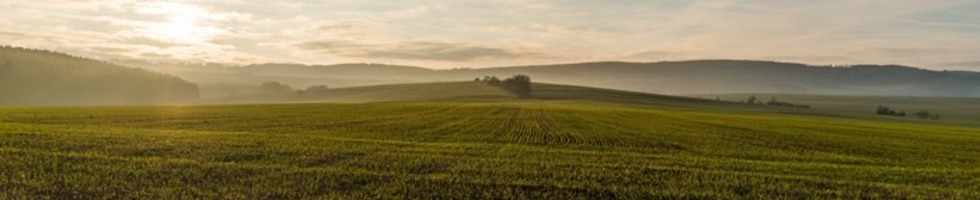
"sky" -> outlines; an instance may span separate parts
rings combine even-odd
[[[980,71],[980,0],[601,0],[502,0],[486,1],[464,0],[206,0],[0,0],[0,44],[59,51],[104,60],[144,60],[153,62],[220,63],[241,65],[253,63],[301,63],[308,64],[375,63],[410,65],[438,68],[481,67],[617,60],[643,62],[702,59],[740,59],[784,61],[823,65],[876,64],[901,64],[933,69],[970,70]]]

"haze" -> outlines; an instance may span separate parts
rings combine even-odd
[[[207,1],[39,0],[35,1],[1,1],[6,12],[0,13],[0,41],[9,45],[48,49],[105,60],[145,60],[157,62],[205,62],[239,64],[278,62],[283,63],[326,64],[361,62],[411,65],[436,68],[476,67],[597,61],[602,60],[650,61],[704,59],[738,59],[773,60],[819,64],[881,63],[911,65],[933,69],[980,70],[980,23],[980,1],[875,0],[871,1],[696,1],[680,0],[640,1],[375,1],[257,1],[235,0]]]

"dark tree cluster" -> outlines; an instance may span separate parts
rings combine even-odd
[[[485,82],[489,85],[494,86],[501,86],[501,81],[502,80],[495,76],[485,76],[481,78],[479,78],[479,77],[475,79],[475,81],[480,82]]]
[[[286,93],[293,92],[293,88],[291,86],[274,81],[270,82],[266,82],[262,83],[259,87],[259,90],[263,93]]]
[[[905,111],[898,111],[885,106],[878,106],[877,111],[876,109],[876,114],[881,115],[903,117],[907,116]],[[919,111],[913,114],[913,115],[920,119],[940,120],[940,116],[938,114],[929,112],[930,111]]]
[[[897,111],[888,107],[884,106],[878,106],[877,111],[876,109],[876,114],[879,115],[895,116],[902,117],[906,116],[906,115],[905,111]]]
[[[764,102],[761,100],[757,100],[759,99],[755,96],[750,96],[743,102],[750,104],[762,105],[775,106],[789,107],[798,108],[808,109],[812,108],[808,105],[805,105],[795,104],[788,102],[784,101],[780,101],[775,97],[771,97],[771,98],[768,102]],[[716,100],[720,100],[721,99],[716,98]]]
[[[530,97],[531,91],[531,78],[526,75],[515,75],[515,76],[502,80],[494,76],[485,76],[482,78],[476,78],[475,81],[482,82],[486,82],[488,85],[500,87],[523,98]]]
[[[773,97],[769,100],[771,101],[766,102],[766,105],[773,106],[779,106],[788,107],[801,108],[808,109],[811,107],[807,105],[803,105],[795,104],[783,101],[779,101],[776,97]]]
[[[936,120],[940,119],[940,117],[939,115],[934,113],[930,113],[929,111],[920,111],[915,113],[916,116],[921,119],[927,119]]]
[[[749,104],[756,104],[757,102],[757,97],[755,96],[751,96],[747,98],[745,102]]]
[[[310,86],[305,89],[301,89],[295,90],[291,86],[275,81],[271,81],[262,83],[259,87],[259,91],[264,94],[290,94],[295,93],[299,95],[316,94],[322,94],[330,90],[329,86],[324,85],[318,85]]]

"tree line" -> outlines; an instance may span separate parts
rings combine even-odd
[[[312,94],[322,94],[330,89],[327,85],[318,85],[310,86],[305,89],[294,89],[290,86],[286,84],[281,83],[277,81],[269,81],[261,84],[258,88],[261,93],[266,94],[290,94],[294,93],[299,95]]]
[[[759,99],[755,96],[749,96],[744,102],[744,103],[751,104],[764,105],[773,106],[790,107],[797,108],[810,109],[810,106],[808,105],[795,104],[793,103],[778,100],[776,97],[771,97],[769,101],[764,102],[761,100],[757,100]],[[716,100],[721,101],[719,100],[721,99],[716,97]]]
[[[901,117],[906,117],[906,111],[899,111],[886,106],[879,105],[875,113],[878,115],[892,116]],[[932,113],[928,111],[919,111],[912,114],[917,118],[921,119],[940,120],[940,115],[936,113]]]
[[[526,98],[531,96],[532,89],[531,82],[531,78],[526,75],[515,75],[515,76],[501,80],[501,79],[495,76],[485,76],[481,78],[479,77],[473,80],[479,82],[484,82],[492,86],[500,87],[522,98]]]

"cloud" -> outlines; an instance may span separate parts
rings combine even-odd
[[[512,59],[543,58],[548,56],[540,53],[524,51],[512,49],[489,47],[458,43],[419,41],[400,42],[388,44],[374,44],[360,43],[345,41],[314,41],[302,43],[296,46],[302,49],[327,54],[351,57],[368,58],[439,61],[470,61],[484,59]]]
[[[657,60],[666,60],[675,59],[681,56],[684,56],[682,52],[662,50],[643,50],[641,51],[628,53],[624,55],[617,57],[623,59],[636,59]]]
[[[91,51],[102,53],[106,53],[119,54],[132,52],[132,50],[124,48],[114,47],[89,47],[88,50]]]
[[[319,37],[327,36],[351,38],[356,38],[367,39],[366,37],[376,36],[378,34],[376,28],[382,25],[374,21],[359,19],[353,19],[351,20],[347,20],[328,22],[323,22],[308,30],[310,36],[321,36]]]
[[[961,67],[966,67],[971,68],[980,69],[980,60],[974,60],[972,61],[965,61],[955,62],[943,63],[942,65],[946,66]]]
[[[20,38],[22,38],[28,36],[22,33],[10,32],[0,31],[0,37]]]
[[[182,46],[182,44],[155,39],[147,37],[136,36],[134,37],[120,37],[113,41],[125,44],[137,44],[151,46],[162,49],[180,46]]]
[[[158,53],[144,52],[146,53],[141,53],[140,56],[149,58],[168,59],[172,59],[172,56],[169,54],[162,54]]]
[[[42,43],[50,45],[64,45],[64,38],[56,35],[34,34],[27,33],[21,32],[12,32],[0,31],[0,40],[6,40],[3,42],[15,42],[11,44],[18,45],[22,45],[26,43]]]
[[[868,49],[869,52],[875,54],[879,54],[890,57],[900,57],[923,56],[928,56],[946,53],[950,51],[946,49],[930,48],[905,48],[883,47],[878,48],[872,48]]]

